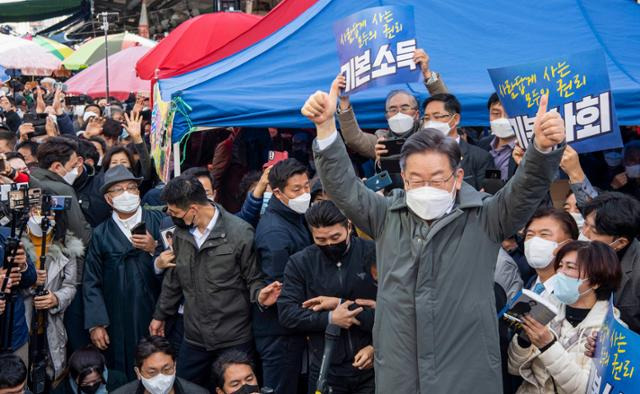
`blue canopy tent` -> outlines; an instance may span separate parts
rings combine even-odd
[[[543,0],[535,2],[499,0],[490,3],[481,0],[451,1],[423,0],[362,0],[356,1],[320,0],[298,18],[267,38],[236,54],[213,64],[180,76],[159,81],[164,99],[181,97],[189,119],[177,112],[174,124],[173,141],[178,142],[192,126],[231,126],[307,128],[312,124],[298,112],[308,95],[317,90],[328,90],[339,69],[338,59],[332,27],[335,21],[362,9],[382,5],[414,5],[418,46],[425,49],[430,56],[432,70],[440,72],[451,93],[455,94],[462,103],[462,125],[488,125],[487,99],[494,90],[486,69],[522,63],[600,47],[605,53],[619,121],[622,125],[640,124],[640,5],[630,0]],[[368,90],[354,95],[351,100],[361,128],[383,128],[386,123],[383,114],[385,96],[391,88],[406,88],[423,100],[427,94],[422,82]]]

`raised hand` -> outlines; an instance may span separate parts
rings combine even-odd
[[[125,112],[125,128],[131,137],[134,144],[138,144],[142,142],[141,125],[142,120],[142,116],[138,113],[132,113],[131,117]]]
[[[534,132],[535,138],[534,142],[538,148],[544,151],[548,151],[565,140],[565,128],[563,119],[557,111],[547,111],[548,101],[548,94],[546,94],[540,98],[540,103],[534,124]]]
[[[564,152],[560,165],[561,169],[569,176],[571,183],[579,183],[584,181],[585,175],[581,167],[579,160],[578,153],[571,146],[567,145]]]
[[[317,91],[308,98],[300,112],[318,126],[332,119],[335,113],[339,89],[337,79],[332,83],[330,94],[322,91]]]
[[[269,184],[269,180],[268,179],[270,171],[273,166],[269,166],[263,170],[261,177],[258,182],[253,191],[252,194],[256,199],[262,199],[265,192]]]
[[[89,118],[84,134],[84,138],[90,138],[94,136],[98,136],[102,134],[104,124],[106,120],[105,118],[94,116]]]
[[[338,74],[335,80],[333,81],[332,86],[332,88],[335,84],[339,92],[341,90],[346,88],[346,79],[344,75],[342,74]],[[343,110],[347,110],[350,106],[350,99],[348,94],[343,94],[345,95],[340,96],[339,101],[340,109]]]
[[[429,66],[430,58],[428,54],[422,49],[418,48],[414,52],[413,60],[416,65],[419,65],[425,80],[430,79],[432,75]]]
[[[52,106],[54,110],[56,115],[63,115],[64,113],[64,102],[65,94],[62,90],[58,88],[55,92],[53,101]]]

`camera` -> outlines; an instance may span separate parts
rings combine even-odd
[[[11,190],[9,193],[9,208],[13,210],[16,209],[22,209],[33,205],[40,204],[42,196],[41,189],[37,188],[30,188],[32,189],[26,188],[20,188],[16,190]]]
[[[84,105],[90,102],[90,100],[88,100],[86,96],[82,95],[83,96],[70,96],[66,97],[66,101],[67,105],[71,106],[80,105]]]
[[[28,138],[30,139],[34,137],[46,135],[46,122],[48,114],[44,113],[36,114],[26,113],[23,118],[23,123],[31,123],[34,128],[34,132],[28,134]]]

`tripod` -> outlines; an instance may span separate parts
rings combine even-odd
[[[13,337],[14,305],[16,296],[15,292],[7,292],[10,276],[12,271],[16,265],[15,258],[20,245],[20,240],[23,234],[25,225],[24,221],[24,217],[28,209],[28,202],[21,210],[12,210],[11,232],[5,243],[5,249],[3,267],[6,271],[5,276],[0,287],[0,299],[7,301],[0,332],[0,351],[12,353],[15,350],[12,345]],[[20,229],[17,237],[16,234],[18,228]],[[28,200],[25,192],[25,200]]]
[[[34,302],[29,347],[29,384],[34,394],[44,394],[47,390],[48,382],[46,373],[46,369],[49,357],[46,334],[47,318],[47,310],[36,309]],[[42,232],[41,255],[40,253],[38,270],[46,270],[47,233],[50,225],[48,216],[50,212],[50,204],[48,196],[44,196],[42,200],[42,206],[41,210],[42,218],[40,225]],[[35,296],[42,296],[46,295],[50,292],[45,289],[46,279],[45,282],[37,287],[35,292]]]

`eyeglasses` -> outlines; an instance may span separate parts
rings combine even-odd
[[[431,120],[431,118],[432,118],[439,121],[440,120],[441,120],[452,117],[454,114],[449,113],[447,114],[435,114],[433,115],[434,116],[424,115],[422,119],[426,122]]]
[[[405,183],[408,189],[413,189],[422,187],[427,186],[438,188],[442,188],[455,174],[455,169],[448,178],[444,179],[434,179],[427,181],[414,181],[406,180]]]
[[[152,378],[156,376],[160,373],[164,375],[172,375],[175,373],[176,369],[176,365],[175,363],[172,365],[163,367],[160,371],[153,369],[150,371],[143,371],[141,368],[140,372],[144,374],[146,378]]]
[[[413,110],[417,110],[417,108],[413,106],[406,104],[405,105],[401,105],[399,108],[394,106],[389,108],[384,112],[389,115],[394,115],[398,113],[399,112],[403,112],[401,113],[405,114]]]
[[[129,185],[125,188],[121,187],[116,187],[108,191],[108,193],[110,193],[116,196],[123,194],[125,191],[136,194],[139,194],[139,190],[137,185]]]

